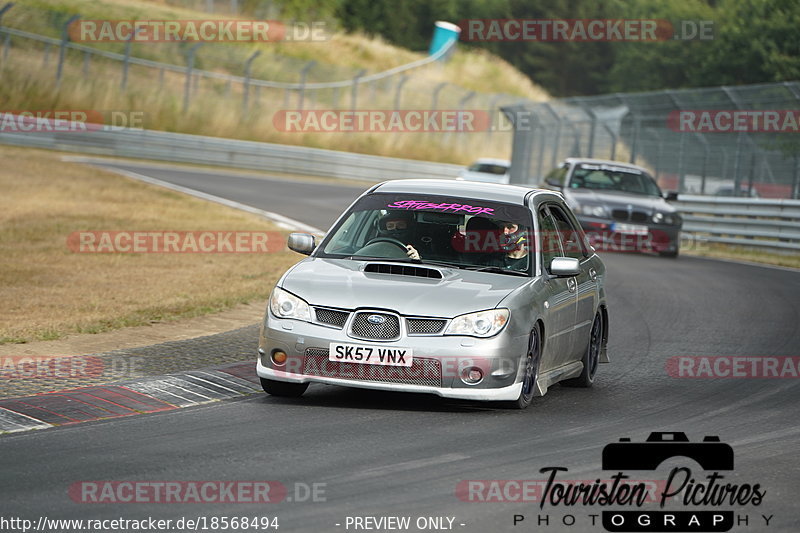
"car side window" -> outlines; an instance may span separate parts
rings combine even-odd
[[[544,269],[549,272],[551,263],[553,258],[563,256],[563,252],[558,235],[558,231],[556,223],[546,207],[541,207],[538,214],[540,232],[539,239],[543,265]]]
[[[585,256],[585,250],[583,246],[581,232],[576,228],[563,210],[558,205],[550,205],[549,210],[552,215],[556,225],[558,235],[564,250],[566,257],[582,260]]]

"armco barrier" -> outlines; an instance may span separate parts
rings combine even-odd
[[[673,203],[683,216],[684,221],[683,232],[694,234],[710,242],[790,250],[800,250],[800,200],[736,198],[724,198],[704,196],[680,195],[678,202]]]
[[[46,132],[24,133],[0,132],[0,143],[101,155],[212,165],[296,174],[377,181],[392,179],[421,178],[455,178],[463,166],[367,155],[312,148],[145,130],[120,129],[118,130],[79,132]]]

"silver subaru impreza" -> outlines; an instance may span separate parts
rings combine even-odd
[[[604,286],[605,268],[560,193],[509,185],[437,180],[399,180],[381,183],[366,191],[345,211],[318,245],[313,234],[290,234],[288,247],[309,256],[283,274],[270,296],[259,339],[257,371],[265,392],[278,396],[301,396],[312,382],[375,389],[434,394],[448,398],[498,401],[522,409],[556,383],[590,388],[600,362],[607,362],[608,316]]]

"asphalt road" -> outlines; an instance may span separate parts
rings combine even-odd
[[[556,386],[524,412],[499,410],[489,405],[448,401],[437,398],[313,385],[301,400],[284,400],[261,395],[201,407],[0,437],[0,496],[3,517],[104,519],[157,517],[278,516],[281,531],[347,531],[347,516],[410,516],[413,531],[417,517],[454,517],[453,530],[468,532],[511,531],[604,531],[590,517],[608,509],[597,506],[544,506],[534,502],[468,502],[457,498],[456,487],[463,480],[543,480],[540,468],[554,466],[569,468],[558,479],[606,479],[611,475],[600,468],[602,447],[625,436],[641,442],[653,431],[683,431],[694,441],[716,434],[735,449],[735,470],[725,473],[725,483],[759,485],[766,492],[760,505],[720,505],[738,515],[733,531],[799,531],[800,450],[800,379],[690,379],[670,377],[664,366],[672,356],[800,356],[800,274],[784,270],[685,257],[674,260],[631,254],[607,254],[611,364],[601,366],[595,388],[586,390]],[[72,501],[66,492],[73,483],[94,480],[137,481],[206,480],[276,480],[286,485],[295,501],[294,484],[324,483],[324,501],[296,501],[267,504],[85,504]],[[188,172],[148,171],[150,175],[289,216],[325,228],[358,190],[327,185],[258,180],[226,176],[221,181]],[[697,464],[675,459],[655,472],[636,472],[635,479],[664,479],[669,466],[690,466],[696,480],[706,476]],[[669,501],[664,510],[688,509]],[[564,515],[574,516],[575,525],[563,525]],[[526,517],[514,528],[514,515]],[[761,515],[772,516],[768,527]],[[549,515],[549,524],[536,521]]]

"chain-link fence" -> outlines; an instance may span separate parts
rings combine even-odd
[[[800,192],[800,81],[768,84],[567,98],[544,103],[517,104],[503,109],[515,126],[512,162],[512,182],[539,184],[544,175],[568,156],[628,161],[650,169],[663,188],[690,194],[778,198],[799,198]]]

